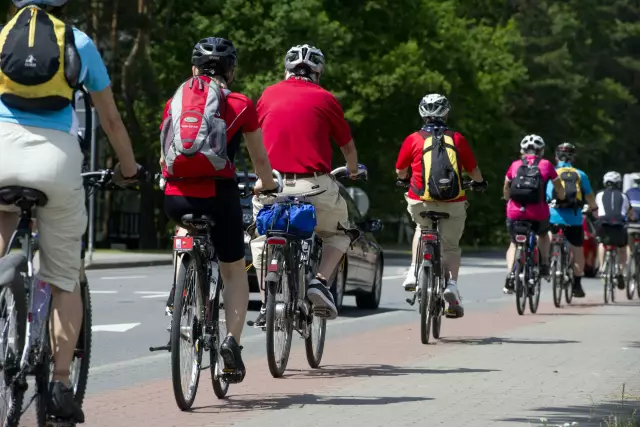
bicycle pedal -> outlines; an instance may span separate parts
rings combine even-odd
[[[322,318],[327,318],[331,317],[331,313],[330,310],[321,308],[314,308],[313,310],[313,314],[315,317]]]
[[[413,306],[415,303],[415,298],[411,299],[412,298],[407,298],[406,301],[409,305]]]
[[[404,287],[405,291],[410,292],[415,292],[417,288],[416,286],[406,286],[408,287]]]

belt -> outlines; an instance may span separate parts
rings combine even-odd
[[[315,178],[326,175],[328,174],[325,172],[300,173],[292,173],[280,172],[284,180],[287,177],[293,177],[293,179],[301,178],[302,179],[307,178],[311,178],[315,177]]]

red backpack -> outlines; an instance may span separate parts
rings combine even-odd
[[[224,92],[209,76],[194,76],[182,84],[177,90],[171,100],[168,115],[163,124],[161,135],[161,142],[168,175],[168,179],[175,178],[202,178],[220,175],[228,175],[231,163],[227,155],[227,138],[226,133],[227,127],[221,109],[226,109],[226,97]]]

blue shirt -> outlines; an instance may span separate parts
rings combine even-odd
[[[582,226],[583,220],[582,209],[564,208],[550,208],[550,223],[571,226]],[[589,180],[586,174],[582,170],[576,169],[580,177],[581,185],[581,189],[583,200],[587,196],[593,193],[593,191]],[[547,185],[547,199],[552,200],[553,185],[550,181]],[[556,168],[573,167],[569,162],[560,161],[556,166]]]
[[[70,133],[75,136],[78,131],[78,120],[72,106],[68,106],[62,110],[53,112],[45,111],[35,113],[9,108],[0,101],[0,122],[14,123],[26,126],[31,126],[52,129]],[[73,28],[75,42],[81,61],[81,66],[80,80],[90,92],[99,92],[107,88],[110,84],[110,78],[101,56],[92,40],[80,30]]]

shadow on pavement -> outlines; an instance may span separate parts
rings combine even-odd
[[[546,425],[550,426],[563,425],[569,425],[576,421],[580,427],[588,426],[625,427],[640,427],[640,400],[625,400],[624,402],[620,401],[611,401],[588,405],[580,405],[565,407],[544,407],[533,409],[533,411],[539,413],[540,416],[527,418],[505,418],[500,421],[514,423],[521,423],[533,426],[539,426]],[[546,424],[541,419],[546,419]]]
[[[497,372],[500,370],[490,369],[460,368],[445,368],[439,369],[431,368],[409,367],[402,367],[390,365],[330,365],[323,366],[319,369],[309,370],[288,370],[285,376],[291,379],[330,378],[345,378],[399,376],[418,374],[450,374],[473,373]]]
[[[293,406],[318,405],[355,406],[384,405],[433,400],[433,398],[425,397],[378,396],[334,396],[318,395],[310,394],[275,394],[267,396],[263,395],[254,395],[230,396],[218,405],[205,406],[201,407],[194,407],[192,411],[198,413],[239,412],[273,410],[286,409]]]
[[[356,307],[348,306],[343,306],[339,314],[339,318],[359,318],[391,312],[400,311],[415,311],[415,309],[403,308],[380,307],[377,309],[369,310],[371,309],[360,309]]]
[[[442,338],[440,341],[444,343],[451,343],[473,345],[509,344],[571,344],[580,343],[580,341],[557,339],[553,340],[524,340],[496,337],[473,337],[467,338],[464,337],[460,338]]]

